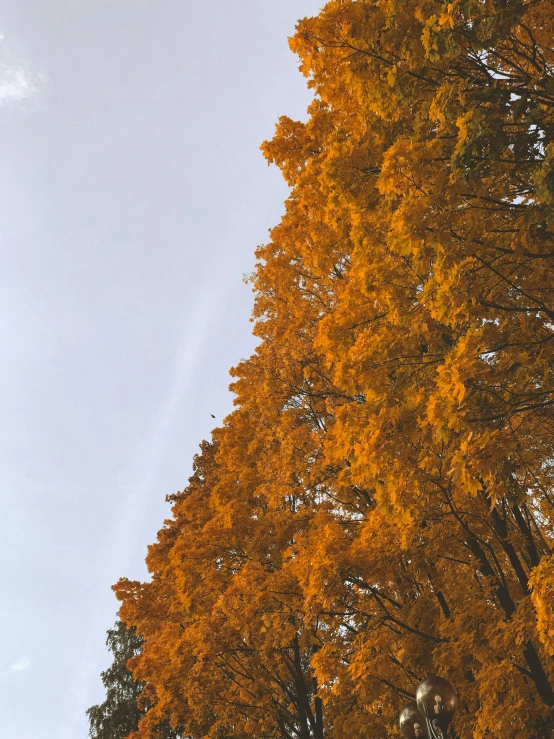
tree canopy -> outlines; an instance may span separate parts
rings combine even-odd
[[[315,17],[300,21],[291,43],[314,95],[306,123],[280,118],[274,138],[261,147],[268,161],[279,166],[290,188],[285,215],[256,253],[254,330],[260,341],[254,355],[233,370],[236,409],[202,446],[188,488],[172,497],[173,511],[147,556],[151,582],[118,582],[122,619],[145,639],[131,666],[151,705],[131,739],[154,739],[160,721],[186,726],[191,737],[374,738],[399,736],[396,717],[422,677],[435,673],[450,679],[462,699],[454,727],[457,737],[527,739],[550,736],[554,725],[554,8],[553,0],[334,0]]]
[[[87,709],[87,715],[89,722],[89,734],[92,739],[124,739],[131,733],[136,731],[140,720],[148,709],[148,701],[144,701],[142,695],[144,684],[134,678],[127,666],[128,662],[140,654],[143,640],[136,632],[135,627],[127,628],[121,621],[117,621],[114,628],[107,631],[106,645],[113,656],[112,665],[100,675],[106,692],[105,702]],[[160,739],[180,739],[180,734],[170,728],[166,721],[158,726]]]

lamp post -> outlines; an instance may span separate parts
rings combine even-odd
[[[400,715],[400,728],[406,739],[448,739],[448,727],[452,720],[457,707],[458,701],[455,690],[447,680],[436,676],[430,676],[420,683],[416,692],[416,701],[408,703]]]

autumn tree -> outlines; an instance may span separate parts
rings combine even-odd
[[[147,687],[152,705],[134,737],[150,739],[160,719],[185,723],[193,737],[319,737],[342,739],[398,736],[397,715],[421,678],[436,672],[453,681],[463,701],[454,726],[458,737],[548,738],[554,729],[554,369],[554,5],[552,0],[335,0],[316,17],[301,21],[291,42],[315,96],[306,123],[280,118],[274,139],[262,146],[268,161],[279,166],[291,189],[284,217],[259,252],[254,276],[256,352],[233,371],[236,409],[202,449],[188,488],[173,498],[173,513],[148,555],[151,583],[118,583],[122,616],[146,640],[133,672]]]
[[[246,735],[307,739],[321,739],[321,702],[313,697],[318,689],[310,662],[317,645],[303,623],[301,598],[293,578],[282,570],[283,557],[290,544],[293,528],[286,511],[272,512],[262,498],[251,496],[247,469],[241,469],[242,478],[219,479],[222,471],[215,461],[217,445],[204,443],[202,455],[195,461],[195,472],[185,492],[172,496],[174,517],[160,533],[158,543],[150,549],[147,561],[153,575],[152,583],[119,582],[116,593],[123,599],[122,617],[135,621],[145,640],[141,656],[136,663],[135,675],[149,687],[152,706],[135,737],[147,737],[158,722],[168,717],[172,724],[185,723],[193,736],[242,737]]]

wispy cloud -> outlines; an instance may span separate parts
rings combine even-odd
[[[26,656],[22,657],[12,664],[10,669],[14,671],[23,671],[29,668],[31,663],[29,658]]]
[[[38,94],[40,84],[47,80],[44,74],[34,74],[31,70],[27,61],[8,44],[4,35],[0,33],[0,106],[17,105],[23,101],[34,97]]]
[[[26,69],[21,66],[17,67],[13,67],[3,64],[0,67],[0,106],[6,105],[12,103],[17,103],[32,97],[37,94],[38,90],[34,80]]]

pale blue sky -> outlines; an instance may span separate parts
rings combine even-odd
[[[267,167],[258,149],[281,113],[303,118],[310,95],[286,42],[298,18],[318,11],[321,2],[309,0],[4,0],[0,13],[0,450],[0,736],[10,739],[87,739],[86,707],[103,699],[99,673],[109,662],[103,634],[114,622],[117,605],[109,587],[120,576],[144,578],[143,554],[169,511],[163,499],[185,485],[198,444],[231,409],[228,369],[254,348],[249,319],[252,297],[241,277],[253,268],[253,251],[280,217],[287,191],[278,171]]]

